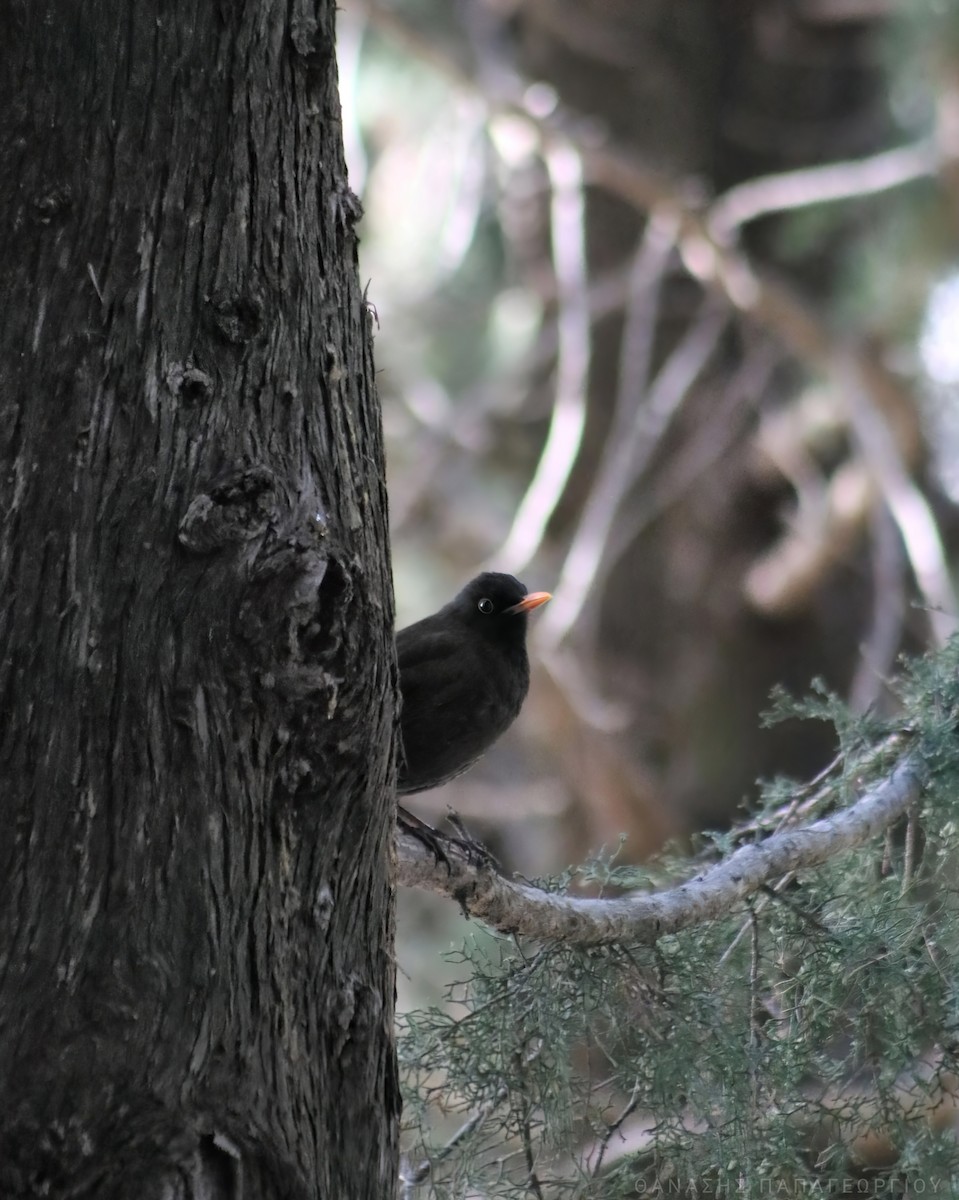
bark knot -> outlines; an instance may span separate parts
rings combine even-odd
[[[290,25],[290,35],[293,47],[297,55],[304,59],[310,68],[318,71],[333,54],[333,41],[326,35],[317,15],[317,6],[314,0],[295,0]]]
[[[334,654],[340,643],[339,623],[344,619],[340,601],[343,593],[350,594],[348,577],[325,543],[326,531],[321,522],[314,528],[307,528],[276,543],[258,561],[240,610],[239,629],[245,640],[255,648],[262,665],[260,681],[289,700],[318,702],[327,719],[335,711],[340,681]]]
[[[255,289],[230,293],[216,293],[208,298],[210,323],[216,332],[226,341],[235,345],[241,345],[254,339],[263,327],[265,306],[263,298]]]
[[[172,394],[189,403],[199,403],[210,399],[213,391],[213,380],[207,373],[190,364],[176,362],[171,364],[166,373],[167,385]]]
[[[264,533],[277,514],[277,479],[267,467],[253,466],[229,472],[212,485],[209,490],[194,497],[180,523],[178,537],[181,544],[192,553],[206,554],[222,549],[228,545],[246,542]]]
[[[56,186],[34,199],[33,208],[36,218],[40,224],[48,225],[67,214],[72,207],[73,199],[71,189],[67,186]]]

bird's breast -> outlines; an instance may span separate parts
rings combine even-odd
[[[403,698],[401,721],[403,752],[400,774],[400,790],[407,792],[422,790],[451,779],[471,766],[515,720],[528,690],[529,668],[526,653],[506,653],[502,647],[485,647],[482,643],[459,647],[457,653],[432,658],[425,672],[401,667]]]

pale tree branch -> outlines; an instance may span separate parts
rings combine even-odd
[[[557,138],[546,151],[544,158],[552,186],[551,220],[553,261],[558,285],[558,353],[555,397],[549,430],[535,475],[520,505],[507,540],[497,555],[498,569],[520,572],[537,552],[548,523],[562,495],[579,452],[586,420],[586,403],[591,347],[591,322],[588,306],[585,234],[585,202],[580,155],[573,145]]]
[[[401,1200],[412,1200],[417,1187],[428,1179],[435,1166],[446,1159],[468,1139],[481,1128],[493,1111],[509,1097],[509,1091],[504,1085],[497,1092],[493,1098],[476,1109],[450,1138],[429,1157],[414,1165],[404,1157],[400,1168]]]
[[[605,555],[612,528],[626,494],[646,472],[678,409],[712,356],[728,323],[728,308],[717,309],[714,301],[708,298],[697,321],[692,324],[655,379],[627,425],[624,421],[610,433],[609,446],[585,505],[562,570],[553,605],[540,629],[544,642],[558,644],[578,619]]]
[[[584,1157],[584,1161],[588,1164],[595,1149],[596,1153],[595,1162],[589,1171],[591,1177],[596,1178],[600,1175],[606,1153],[611,1139],[622,1127],[624,1123],[632,1114],[638,1106],[640,1098],[640,1088],[638,1082],[634,1086],[629,1100],[618,1116],[608,1125],[595,1147],[591,1147]]]
[[[937,140],[929,138],[914,144],[895,148],[863,159],[838,162],[760,177],[735,186],[715,200],[710,208],[709,225],[712,235],[719,241],[728,241],[744,225],[761,217],[824,203],[856,199],[885,192],[917,180],[933,178],[944,160]]]
[[[749,351],[732,377],[723,387],[714,409],[702,423],[693,440],[678,449],[658,477],[649,481],[633,511],[623,514],[610,538],[608,551],[597,580],[601,586],[610,571],[646,528],[689,493],[691,486],[730,452],[746,430],[756,396],[761,396],[781,361],[781,350],[771,339],[763,339],[762,343]]]
[[[466,912],[500,931],[588,946],[624,942],[652,944],[657,938],[727,915],[740,901],[790,872],[813,868],[870,840],[917,805],[922,791],[926,768],[916,755],[905,755],[890,774],[849,807],[804,827],[785,829],[760,842],[741,847],[726,860],[675,887],[659,893],[635,893],[617,899],[589,899],[557,894],[505,878],[467,849],[444,843],[449,861],[441,861],[410,833],[398,832],[396,842],[398,883],[455,898]]]
[[[957,602],[943,546],[935,518],[927,501],[911,478],[901,455],[892,429],[872,402],[861,368],[853,354],[841,358],[835,370],[845,386],[842,390],[850,428],[873,485],[887,506],[899,530],[917,584],[928,607],[928,616],[934,643],[941,647],[956,630]]]
[[[884,505],[878,505],[873,511],[871,524],[872,596],[873,610],[868,634],[861,648],[856,672],[849,689],[848,703],[854,713],[866,713],[875,703],[881,694],[894,663],[902,638],[903,625],[906,613],[905,558],[898,528]]]

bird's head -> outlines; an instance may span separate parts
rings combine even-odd
[[[526,614],[550,600],[552,596],[547,592],[528,593],[526,587],[512,575],[485,571],[468,583],[453,600],[451,606],[457,617],[478,630],[496,637],[521,637],[525,636]]]

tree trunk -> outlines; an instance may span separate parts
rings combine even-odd
[[[358,284],[352,225],[359,211],[345,183],[333,47],[334,4],[301,0],[195,4],[180,0],[3,0],[0,78],[0,513],[0,1194],[4,1197],[387,1197],[393,1193],[399,1101],[392,1032],[391,760],[395,683],[381,435],[372,375],[370,322]]]

